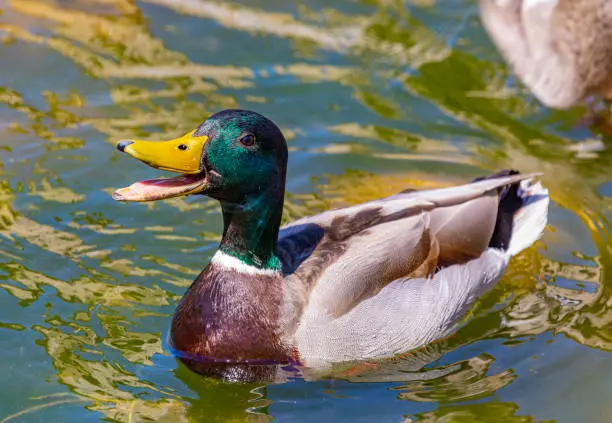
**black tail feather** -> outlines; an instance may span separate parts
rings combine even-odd
[[[515,183],[508,187],[503,189],[499,205],[496,223],[493,234],[489,243],[489,247],[506,250],[509,245],[513,228],[514,215],[522,207],[522,200],[518,193],[519,183]],[[474,180],[474,182],[487,179],[491,179],[519,174],[517,170],[503,170],[486,177],[481,177]]]

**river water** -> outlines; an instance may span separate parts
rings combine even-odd
[[[286,1],[278,0],[0,0],[0,388],[0,422],[325,422],[500,422],[612,422],[612,294],[610,232],[612,177],[610,142],[581,123],[582,108],[561,112],[544,109],[514,78],[482,30],[474,0],[388,0]],[[112,190],[155,175],[149,168],[114,150],[115,141],[129,137],[168,139],[192,129],[214,111],[237,107],[254,109],[274,119],[287,135],[290,151],[285,220],[401,191],[460,183],[504,167],[540,173],[551,194],[550,224],[541,240],[515,259],[497,287],[478,302],[465,325],[451,338],[408,357],[359,374],[308,382],[299,379],[283,384],[229,384],[193,374],[171,356],[165,343],[173,310],[184,291],[215,250],[221,231],[221,213],[215,201],[192,197],[153,204],[120,204],[109,198]]]

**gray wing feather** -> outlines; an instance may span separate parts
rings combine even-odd
[[[487,246],[493,231],[498,208],[497,189],[533,175],[515,175],[449,188],[405,193],[357,206],[327,212],[295,222],[284,227],[279,236],[278,252],[287,270],[285,280],[287,287],[284,316],[300,316],[305,306],[331,316],[340,316],[365,299],[375,295],[389,283],[404,276],[416,277],[431,274],[438,264],[449,265],[478,257]],[[284,326],[291,329],[298,320],[293,319],[291,323]]]
[[[329,227],[333,220],[339,217],[351,217],[367,211],[377,209],[381,211],[381,218],[399,219],[438,207],[446,207],[463,203],[481,196],[490,191],[539,175],[540,174],[521,174],[480,181],[453,187],[404,193],[350,207],[329,211],[297,220],[283,227],[279,239],[283,236],[283,231],[297,225],[314,224],[324,227]],[[381,219],[371,222],[375,224],[381,223]],[[356,230],[364,229],[360,227]]]

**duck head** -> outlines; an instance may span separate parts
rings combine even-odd
[[[280,130],[271,120],[253,111],[241,110],[224,110],[211,116],[196,129],[179,138],[163,142],[136,140],[124,140],[117,143],[117,148],[152,167],[182,174],[178,177],[140,181],[114,192],[112,197],[118,201],[146,202],[193,194],[203,194],[229,204],[246,205],[263,192],[276,189],[284,191],[287,156],[287,148],[285,140]]]

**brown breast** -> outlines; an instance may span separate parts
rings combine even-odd
[[[220,269],[211,263],[198,277],[191,286],[178,306],[173,319],[171,331],[172,345],[182,359],[194,361],[200,356],[202,363],[221,363],[225,361],[232,363],[265,362],[273,361],[288,362],[291,352],[290,346],[283,346],[280,338],[279,317],[283,295],[283,281],[281,275],[252,275],[225,269]]]

